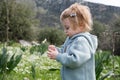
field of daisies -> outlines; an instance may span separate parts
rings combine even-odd
[[[47,52],[46,54],[48,43],[44,43],[33,45],[26,46],[22,45],[19,43],[12,43],[8,44],[4,43],[1,43],[0,46],[0,80],[61,80],[60,75],[60,70],[61,64],[54,60],[50,60],[47,56]],[[96,79],[99,80],[120,80],[120,57],[118,56],[114,56],[110,51],[106,51],[98,50],[95,56],[96,62]]]
[[[10,46],[6,46],[6,44],[0,44],[0,80],[60,80],[60,67],[61,65],[57,62],[54,60],[50,60],[47,56],[46,52],[48,44],[44,43],[37,45],[32,45],[26,46],[16,43],[15,43]]]

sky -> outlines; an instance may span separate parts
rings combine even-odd
[[[113,6],[120,7],[120,0],[83,0],[86,1],[96,3],[98,3],[106,5]]]

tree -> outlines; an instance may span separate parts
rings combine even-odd
[[[94,20],[93,29],[92,33],[96,35],[98,38],[98,45],[99,43],[98,48],[100,49],[107,50],[105,49],[110,49],[111,48],[111,44],[109,44],[111,40],[111,37],[108,35],[110,35],[107,30],[107,33],[106,31],[108,26],[105,25],[99,22]]]
[[[11,0],[2,0],[0,3],[1,4],[0,7],[0,41],[16,40],[14,41],[16,41],[20,39],[24,39],[28,40],[32,39],[33,35],[32,37],[33,32],[31,31],[34,31],[30,29],[33,27],[35,27],[39,20],[35,19],[36,15],[35,8],[35,6],[29,3],[23,1]]]
[[[101,33],[105,31],[106,30],[106,26],[103,24],[99,22],[94,20],[93,27],[93,31],[91,32],[99,37]]]
[[[115,51],[113,51],[115,55],[119,55],[120,57],[120,16],[113,24],[112,28],[113,32],[113,50]]]

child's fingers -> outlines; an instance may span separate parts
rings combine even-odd
[[[56,47],[53,45],[49,45],[49,47]]]
[[[49,45],[48,48],[49,49],[55,50],[55,46],[53,45]]]
[[[48,52],[47,56],[51,59],[53,59],[52,53],[50,52]]]
[[[53,52],[55,50],[52,49],[48,49],[49,52]]]
[[[51,52],[48,51],[47,54],[49,58],[51,56]]]

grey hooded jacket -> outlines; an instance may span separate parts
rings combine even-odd
[[[56,60],[62,64],[61,73],[62,80],[96,80],[95,71],[95,62],[94,55],[98,44],[97,39],[97,37],[87,32],[83,33],[81,33],[77,34],[70,38],[68,36],[65,42],[61,48],[58,48],[59,53],[56,58]]]

